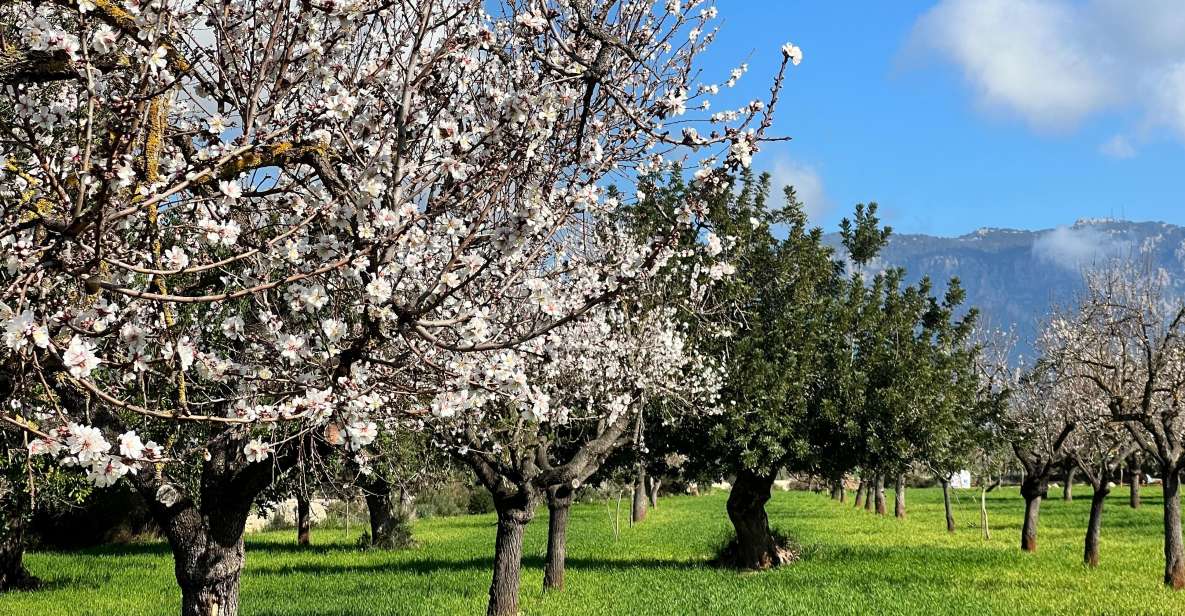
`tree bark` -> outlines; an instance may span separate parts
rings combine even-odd
[[[1129,481],[1130,485],[1129,500],[1130,508],[1137,509],[1141,506],[1140,490],[1142,478],[1141,464],[1138,455],[1133,455],[1131,461],[1129,469]]]
[[[555,590],[562,590],[564,586],[566,551],[566,533],[568,524],[570,508],[573,500],[573,491],[567,486],[550,487],[547,492],[549,513],[548,540],[543,584],[544,591]]]
[[[297,542],[299,546],[310,546],[311,524],[310,502],[306,494],[297,494],[296,498],[297,504],[296,518],[297,524]]]
[[[495,496],[495,506],[498,515],[497,532],[495,546],[493,579],[490,588],[487,616],[517,616],[521,575],[522,543],[525,525],[533,518],[533,504],[529,495],[518,492],[508,498]]]
[[[1073,499],[1072,492],[1072,487],[1077,468],[1073,466],[1069,466],[1066,471],[1065,476],[1065,483],[1063,487],[1063,500],[1070,503]]]
[[[863,504],[866,488],[866,481],[862,478],[859,482],[854,501],[854,506],[859,509]]]
[[[306,444],[279,452],[266,462],[248,463],[243,459],[242,450],[245,435],[236,428],[229,428],[208,441],[209,458],[202,464],[198,499],[194,499],[166,477],[148,471],[128,476],[143,497],[154,519],[168,540],[174,559],[175,575],[182,593],[181,616],[237,616],[239,605],[239,585],[245,557],[243,535],[252,504],[257,496],[272,482],[275,475],[295,467]],[[165,504],[159,496],[165,489],[175,495]]]
[[[895,502],[894,515],[898,518],[906,518],[905,495],[906,487],[904,474],[895,477]]]
[[[1091,567],[1097,567],[1099,563],[1099,539],[1101,527],[1101,518],[1106,497],[1110,491],[1106,483],[1108,477],[1104,477],[1103,481],[1099,486],[1093,486],[1090,512],[1084,547],[1084,563]]]
[[[955,523],[953,514],[950,490],[951,489],[950,482],[947,478],[940,478],[943,494],[946,528],[949,533],[955,532]]]
[[[5,489],[0,491],[4,496],[5,501],[0,507],[0,562],[0,592],[15,589],[23,589],[35,586],[39,581],[29,573],[23,563],[27,503],[23,489],[15,482],[0,477],[0,481]]]
[[[727,502],[727,512],[736,534],[732,557],[734,565],[740,569],[762,569],[781,564],[781,558],[778,547],[770,529],[765,504],[770,500],[774,474],[761,475],[744,468],[738,473]]]
[[[240,577],[244,562],[243,534],[251,500],[242,501],[239,497],[230,502],[221,502],[215,496],[209,504],[204,499],[200,507],[187,500],[169,509],[173,513],[164,519],[162,524],[174,556],[176,577],[182,592],[182,616],[234,616],[238,614]],[[203,490],[203,496],[209,495],[209,491]]]
[[[1185,545],[1183,545],[1181,515],[1180,490],[1180,476],[1175,464],[1162,465],[1164,504],[1164,545],[1165,561],[1164,584],[1175,590],[1185,587]]]
[[[884,474],[877,474],[874,485],[875,506],[875,510],[878,515],[886,515],[886,505],[884,489]]]
[[[635,524],[639,523],[645,519],[647,512],[646,477],[645,468],[639,465],[637,471],[634,487],[631,511],[631,522]]]
[[[648,488],[649,504],[650,508],[655,509],[658,507],[658,498],[661,485],[661,479],[652,476],[648,478]]]
[[[1022,482],[1021,493],[1025,501],[1025,514],[1021,537],[1021,550],[1034,553],[1037,549],[1037,542],[1038,524],[1041,501],[1047,491],[1046,482],[1037,477],[1027,473]]]
[[[865,503],[865,510],[869,512],[874,511],[876,477],[874,474],[868,481],[868,485],[866,486]]]

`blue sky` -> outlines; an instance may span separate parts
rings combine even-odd
[[[714,108],[765,95],[784,41],[792,41],[804,50],[804,62],[789,74],[774,128],[794,141],[766,146],[754,166],[802,186],[815,222],[830,230],[858,202],[879,201],[884,219],[898,231],[958,236],[984,226],[1036,229],[1071,224],[1076,218],[1111,216],[1185,224],[1185,21],[1177,1],[1144,0],[1138,14],[1129,13],[1123,0],[973,0],[842,2],[751,0],[719,0],[721,33],[705,61],[707,82],[747,59],[751,71]]]

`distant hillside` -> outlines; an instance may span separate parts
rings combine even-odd
[[[955,238],[910,234],[894,235],[875,266],[882,268],[900,266],[906,269],[911,282],[928,274],[941,291],[947,279],[957,276],[968,292],[968,304],[979,307],[983,313],[983,323],[1002,328],[1014,327],[1019,338],[1017,353],[1030,357],[1038,325],[1052,305],[1070,303],[1082,286],[1082,269],[1111,257],[1137,255],[1168,271],[1178,288],[1185,291],[1185,227],[1155,222],[1138,222],[1093,219],[1081,220],[1070,226],[1038,231],[986,228]],[[838,246],[838,235],[830,234],[828,242]]]

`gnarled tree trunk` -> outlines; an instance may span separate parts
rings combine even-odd
[[[1164,505],[1163,507],[1165,568],[1164,577],[1164,584],[1176,590],[1185,587],[1185,545],[1183,545],[1180,494],[1180,474],[1175,464],[1163,465],[1161,471],[1163,482]]]
[[[1037,540],[1039,513],[1041,502],[1047,491],[1047,483],[1044,479],[1027,473],[1022,481],[1021,494],[1025,501],[1025,514],[1021,536],[1021,550],[1034,553],[1037,549]]]
[[[648,479],[648,490],[649,504],[650,508],[654,509],[658,507],[659,492],[661,487],[661,481],[658,477],[650,476]]]
[[[173,547],[176,561],[176,574],[182,593],[182,616],[233,616],[238,614],[240,574],[245,560],[241,531],[236,539],[226,535],[219,538],[209,536],[195,549]]]
[[[866,486],[866,481],[862,478],[861,478],[857,489],[854,501],[854,506],[857,508],[862,507],[865,496]]]
[[[1072,488],[1076,473],[1076,467],[1070,465],[1065,472],[1065,483],[1063,487],[1063,500],[1067,502],[1071,502],[1073,498],[1072,493]]]
[[[195,500],[165,478],[148,471],[128,476],[144,498],[153,517],[167,538],[174,557],[175,573],[182,595],[182,616],[238,616],[240,575],[245,562],[243,535],[253,501],[272,481],[275,474],[296,467],[304,445],[280,452],[266,462],[248,463],[243,458],[242,449],[245,435],[236,428],[230,428],[208,441],[209,458],[202,464],[199,499]]]
[[[904,474],[895,476],[895,500],[894,515],[898,518],[906,518],[905,495],[906,486]]]
[[[639,465],[637,471],[636,479],[634,485],[631,513],[631,523],[638,523],[644,520],[647,512],[646,475],[645,468]]]
[[[530,522],[534,514],[534,499],[528,488],[519,490],[508,494],[494,494],[494,502],[498,517],[495,547],[493,580],[490,587],[487,616],[517,616],[521,573],[522,549],[523,534],[526,524]]]
[[[15,482],[0,476],[0,495],[3,499],[0,509],[0,592],[8,590],[29,588],[37,585],[37,579],[30,574],[23,564],[24,546],[24,535],[28,503],[23,488]]]
[[[552,590],[563,590],[564,584],[566,549],[566,533],[568,524],[570,508],[573,500],[573,492],[571,488],[566,486],[557,486],[548,489],[547,496],[549,513],[548,538],[543,585],[545,591]]]
[[[153,500],[150,505],[154,517],[164,531],[174,556],[175,574],[182,593],[182,616],[234,616],[238,614],[240,577],[244,562],[243,534],[251,503],[258,490],[237,490],[231,482],[211,481],[202,485],[202,502],[198,505],[188,498],[183,498],[170,507]],[[154,497],[145,493],[146,498]]]
[[[951,487],[949,479],[942,477],[940,481],[942,488],[943,494],[946,528],[949,533],[955,532],[955,521],[954,521],[950,491]]]
[[[400,549],[408,547],[412,544],[411,522],[414,518],[414,498],[407,490],[400,489],[397,503],[389,482],[379,478],[363,486],[370,525],[370,546],[382,549]]]
[[[296,513],[297,541],[298,545],[303,546],[310,546],[311,524],[310,502],[306,494],[298,493],[296,497],[297,505]]]
[[[875,510],[878,515],[886,515],[886,506],[884,486],[884,474],[877,474],[874,485],[875,506]]]
[[[736,537],[731,556],[736,567],[742,569],[762,569],[781,564],[781,558],[778,547],[770,529],[765,504],[770,500],[774,474],[759,474],[747,469],[738,472],[727,502],[727,510],[729,518],[735,528]]]
[[[1099,563],[1099,539],[1101,528],[1101,520],[1105,499],[1111,490],[1107,485],[1107,478],[1105,477],[1099,485],[1092,485],[1093,490],[1089,518],[1084,547],[1084,563],[1091,567],[1097,567]]]

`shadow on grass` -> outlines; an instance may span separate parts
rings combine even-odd
[[[265,565],[251,568],[247,571],[252,575],[285,575],[295,573],[321,575],[341,573],[411,573],[423,575],[444,571],[492,571],[493,561],[491,557],[450,560],[432,558],[394,562],[372,563],[353,565],[326,563],[307,563],[287,565]],[[621,570],[640,569],[665,569],[669,570],[710,569],[707,560],[686,561],[662,559],[624,559],[568,558],[566,562],[569,569],[617,569]],[[523,569],[541,569],[546,562],[540,556],[523,556],[522,563]]]

